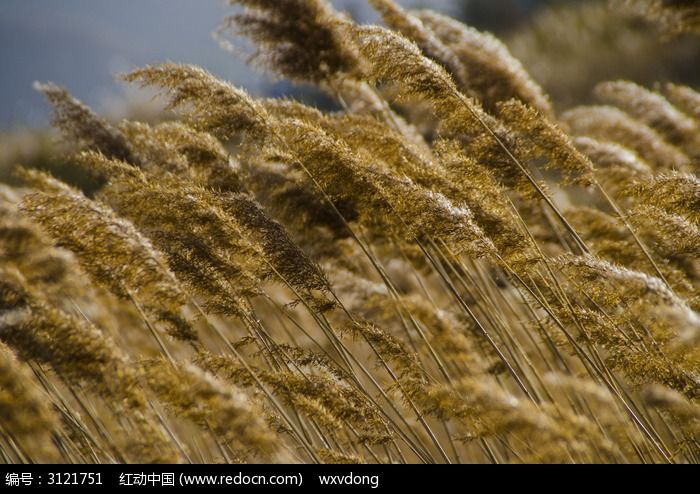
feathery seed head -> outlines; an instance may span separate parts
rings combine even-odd
[[[342,18],[326,0],[229,0],[230,5],[241,5],[244,11],[226,18],[219,31],[231,31],[237,35],[246,37],[256,44],[257,49],[250,58],[255,63],[276,74],[296,82],[310,82],[318,84],[333,83],[337,80],[357,72],[360,61],[354,47],[338,28],[337,24]]]

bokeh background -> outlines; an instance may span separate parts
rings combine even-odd
[[[168,60],[201,65],[217,75],[248,88],[254,94],[280,95],[293,93],[307,100],[318,97],[307,88],[295,88],[284,82],[276,82],[246,66],[244,58],[223,51],[211,33],[232,8],[221,0],[1,0],[0,9],[0,132],[47,125],[49,108],[32,88],[32,81],[53,81],[65,86],[75,95],[100,112],[114,118],[146,110],[149,98],[115,80],[115,75],[144,64]],[[646,84],[671,80],[697,85],[700,48],[697,37],[666,38],[644,21],[608,8],[606,1],[544,0],[398,0],[404,7],[427,7],[448,13],[478,28],[492,31],[504,40],[537,80],[549,91],[559,109],[588,98],[591,86],[602,79],[627,78]],[[364,22],[374,22],[376,17],[365,0],[333,0],[334,4]]]

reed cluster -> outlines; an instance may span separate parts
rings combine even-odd
[[[19,168],[22,187],[0,189],[0,453],[3,461],[128,462],[360,462],[383,463],[533,462],[694,463],[700,460],[700,184],[700,95],[688,86],[668,85],[656,91],[625,81],[602,82],[595,88],[597,103],[556,112],[547,95],[498,39],[432,11],[407,11],[391,0],[371,0],[387,27],[359,25],[323,0],[230,0],[236,9],[216,33],[221,40],[244,35],[254,48],[251,61],[278,77],[316,86],[337,102],[337,111],[322,111],[293,100],[257,98],[198,67],[171,63],[143,67],[124,76],[127,81],[156,89],[176,117],[161,123],[108,122],[56,84],[36,84],[52,105],[70,166],[97,186],[85,191],[41,170]],[[661,11],[684,9],[687,2],[651,2]],[[683,26],[698,21],[688,11]]]

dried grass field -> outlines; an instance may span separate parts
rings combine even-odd
[[[248,40],[250,63],[279,79],[318,88],[335,106],[326,110],[289,98],[256,97],[196,66],[168,62],[139,68],[122,77],[168,105],[158,118],[110,120],[96,113],[55,82],[36,83],[53,109],[54,138],[41,146],[43,167],[20,162],[0,192],[0,462],[132,463],[696,463],[700,458],[700,171],[700,93],[683,83],[641,84],[625,80],[595,81],[591,98],[560,107],[499,38],[431,10],[406,10],[392,0],[369,0],[384,25],[361,25],[323,0],[229,0],[234,9],[216,32],[223,45]],[[700,36],[700,7],[697,2],[626,0],[603,5],[606,12],[633,9],[655,27],[645,37]]]

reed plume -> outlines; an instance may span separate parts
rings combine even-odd
[[[33,87],[44,95],[54,108],[52,124],[66,134],[70,139],[74,140],[80,145],[96,149],[108,156],[138,164],[138,160],[125,136],[117,129],[112,126],[104,119],[97,115],[86,105],[69,94],[67,90],[53,83],[37,83]]]
[[[216,440],[222,439],[236,456],[230,460],[243,461],[250,455],[261,455],[265,457],[274,453],[276,448],[273,435],[257,413],[253,404],[243,392],[225,384],[213,376],[190,364],[184,363],[173,369],[165,360],[144,362],[140,370],[149,388],[169,407],[178,415],[193,421],[206,432],[212,432]]]
[[[589,107],[578,107],[570,110],[561,115],[562,120],[569,125],[574,135],[591,137],[618,143],[634,151],[648,163],[655,168],[666,169],[685,169],[688,165],[689,158],[677,147],[668,142],[658,133],[645,124],[635,120],[622,111],[614,107],[604,106],[593,106]]]
[[[256,50],[249,60],[285,78],[295,81],[311,82],[316,84],[331,83],[338,79],[356,72],[360,62],[353,46],[343,37],[336,24],[342,18],[326,0],[293,0],[281,2],[266,0],[229,0],[230,5],[239,5],[244,8],[243,12],[227,17],[220,30],[231,30],[235,34],[249,37],[255,44]]]
[[[28,195],[21,202],[21,209],[43,226],[59,245],[75,253],[83,269],[91,275],[95,282],[105,286],[118,296],[126,298],[137,296],[150,306],[162,306],[174,309],[183,304],[184,299],[173,275],[166,267],[160,255],[146,238],[141,235],[130,222],[116,216],[108,207],[86,197],[80,192],[42,172],[26,171],[24,177],[43,191]]]
[[[479,31],[449,17],[430,10],[421,10],[414,13],[426,27],[434,32],[440,40],[452,50],[462,64],[466,73],[466,79],[462,84],[465,89],[473,91],[488,109],[495,109],[497,103],[516,98],[540,111],[545,115],[550,115],[552,108],[548,97],[543,90],[529,75],[523,66],[500,40],[491,34]]]
[[[382,18],[389,28],[402,34],[416,43],[426,56],[441,64],[454,78],[459,85],[466,86],[470,83],[466,67],[454,51],[452,47],[448,47],[430,28],[425,25],[420,18],[404,10],[392,0],[371,0],[372,6],[381,14]]]
[[[683,150],[690,157],[697,156],[700,145],[698,141],[698,127],[695,121],[677,109],[659,93],[647,90],[633,83],[622,81],[613,81],[600,84],[595,88],[595,92],[599,99],[618,106],[629,113],[639,121],[647,124],[665,137],[667,141]]]
[[[696,123],[700,117],[700,95],[698,92],[687,86],[683,86],[669,83],[665,87],[664,93],[671,103],[691,117],[695,119]]]

